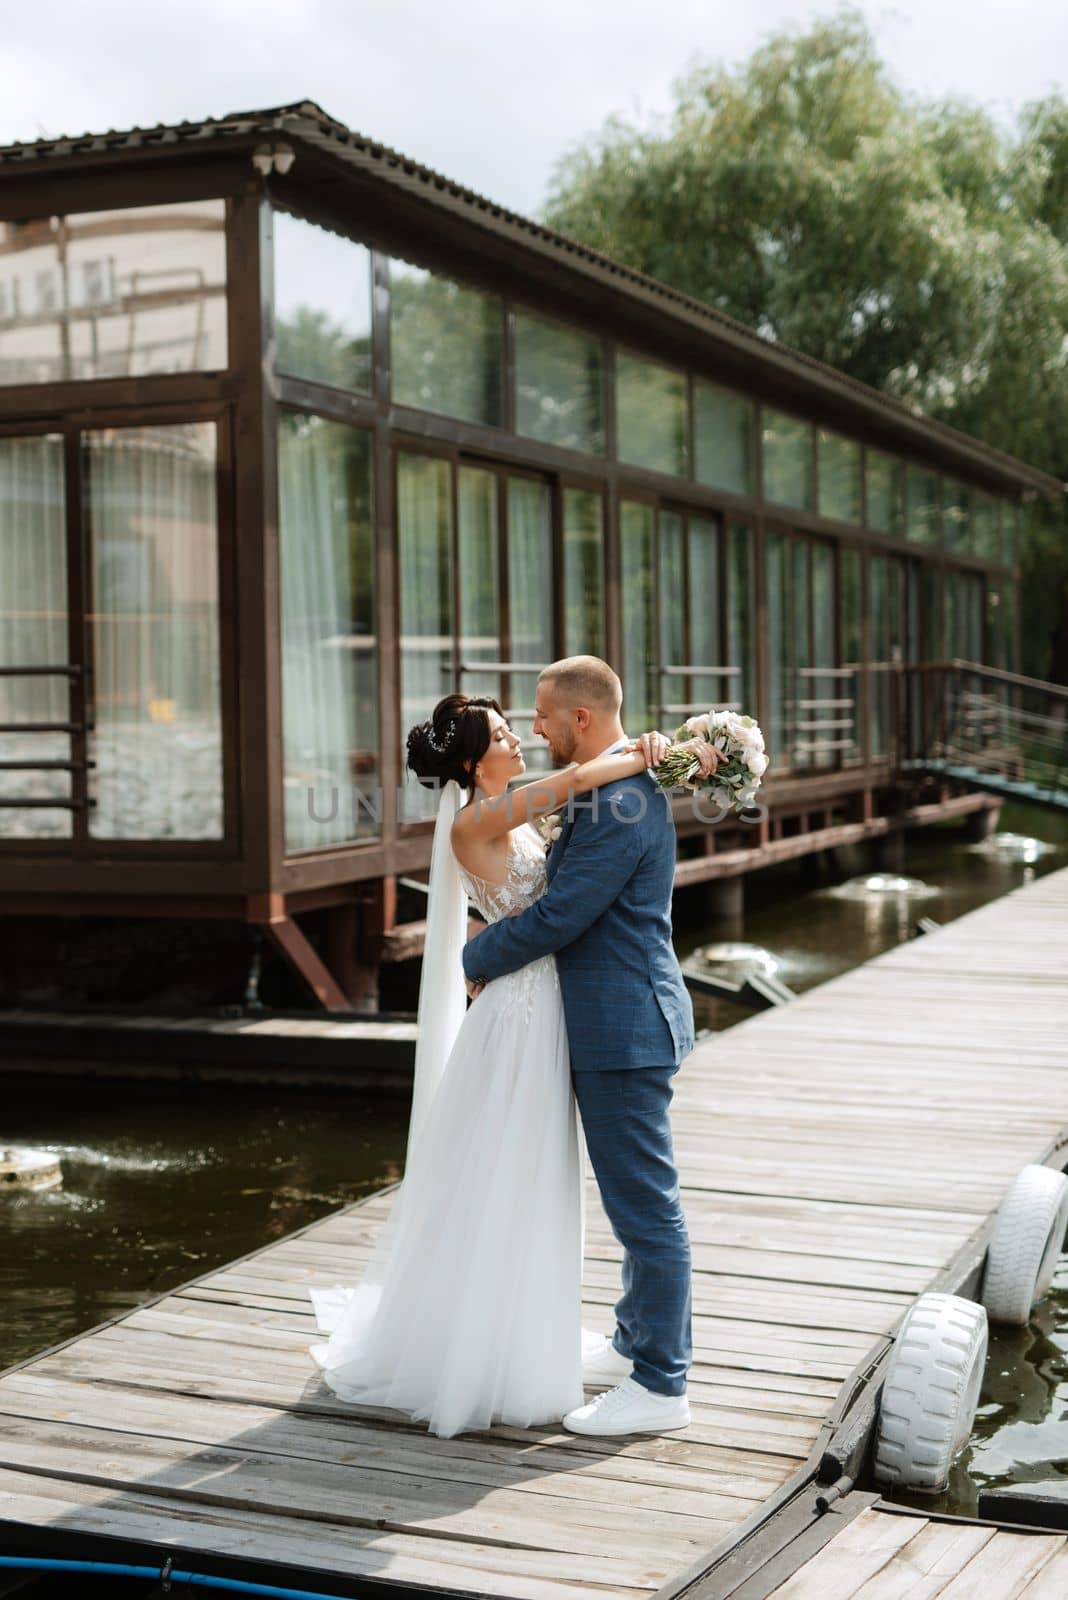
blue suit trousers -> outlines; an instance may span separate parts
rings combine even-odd
[[[677,1066],[573,1071],[572,1076],[589,1155],[612,1232],[623,1247],[622,1296],[617,1304],[614,1343],[619,1353],[633,1361],[635,1379],[647,1389],[667,1396],[684,1394],[692,1353],[691,1252],[687,1226],[682,1208],[668,1112],[673,1093],[672,1080]]]

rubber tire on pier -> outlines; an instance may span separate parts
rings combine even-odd
[[[877,1427],[874,1475],[880,1484],[938,1494],[945,1487],[952,1461],[969,1438],[979,1397],[988,1346],[988,1323],[983,1305],[953,1295],[929,1291],[919,1297],[904,1319],[889,1362],[881,1398]]]
[[[1033,1308],[1046,1294],[1053,1280],[1068,1224],[1068,1176],[1051,1167],[1034,1164],[1024,1167],[1008,1191],[998,1211],[988,1249],[981,1297],[991,1321],[1025,1326]]]

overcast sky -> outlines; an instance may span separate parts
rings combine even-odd
[[[0,51],[0,143],[200,118],[310,98],[350,126],[521,212],[538,213],[555,158],[615,112],[646,119],[670,107],[672,82],[695,58],[736,64],[771,32],[834,13],[835,5],[792,0],[496,0],[202,0],[162,6],[139,0],[7,0]],[[1028,100],[1068,86],[1068,4],[1051,0],[903,0],[896,5],[867,0],[862,6],[884,57],[900,85],[923,98],[960,97],[983,103],[1004,123]]]

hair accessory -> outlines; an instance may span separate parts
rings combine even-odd
[[[438,755],[444,754],[451,740],[456,726],[455,719],[449,721],[447,728],[440,741],[435,737],[432,723],[428,722],[427,727],[427,741],[431,748]]]

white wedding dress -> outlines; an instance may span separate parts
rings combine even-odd
[[[521,1427],[557,1421],[583,1401],[581,1303],[584,1153],[571,1084],[568,1043],[555,959],[549,955],[487,985],[466,1013],[426,1111],[390,1214],[359,1286],[309,1289],[319,1329],[330,1339],[308,1347],[330,1388],[344,1401],[400,1409],[444,1437],[501,1422]],[[536,830],[525,823],[510,834],[506,881],[496,885],[459,870],[464,888],[488,922],[518,913],[543,893],[546,883],[545,848]]]

